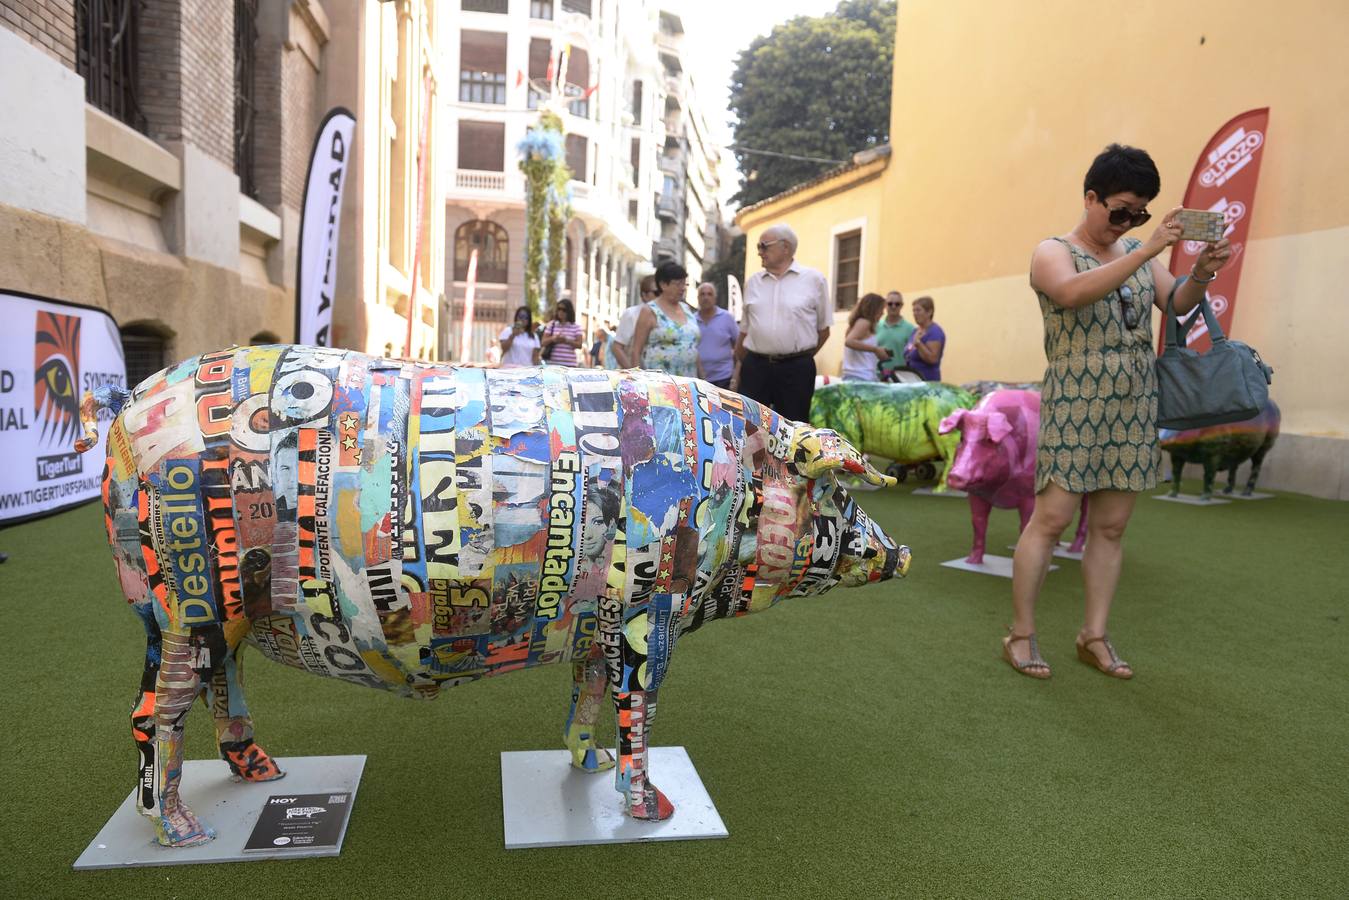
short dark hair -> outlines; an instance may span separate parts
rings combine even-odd
[[[665,285],[688,277],[688,273],[684,267],[673,261],[667,261],[658,266],[654,275],[658,291]]]
[[[1149,201],[1160,193],[1160,175],[1154,162],[1147,152],[1138,148],[1112,143],[1094,159],[1084,179],[1084,192],[1093,191],[1102,202],[1106,197],[1125,192],[1131,192]]]

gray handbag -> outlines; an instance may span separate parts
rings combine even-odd
[[[1173,311],[1174,293],[1186,279],[1182,277],[1176,283],[1167,299],[1164,328],[1165,339],[1163,353],[1156,360],[1159,400],[1157,425],[1164,428],[1182,430],[1247,420],[1259,414],[1268,400],[1268,387],[1272,382],[1272,368],[1265,364],[1256,349],[1225,336],[1212,312],[1206,295],[1197,309],[1181,323]],[[1202,313],[1212,344],[1208,352],[1201,354],[1183,345],[1185,335]]]

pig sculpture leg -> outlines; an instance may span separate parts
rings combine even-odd
[[[987,527],[992,506],[988,500],[971,493],[968,497],[971,512],[971,517],[973,529],[973,542],[971,551],[965,562],[975,565],[981,565],[985,556]],[[1028,518],[1023,509],[1022,514],[1022,525],[1023,529]]]
[[[1203,470],[1203,479],[1200,497],[1203,500],[1211,499],[1213,491],[1213,485],[1217,470],[1217,461],[1214,456],[1210,454],[1205,456],[1202,462]]]
[[[1173,497],[1179,496],[1184,463],[1176,453],[1171,453],[1172,486],[1168,496]]]
[[[245,701],[242,686],[242,676],[237,647],[227,655],[224,665],[216,669],[209,683],[204,685],[202,697],[213,716],[221,758],[227,762],[235,779],[252,782],[265,782],[280,779],[285,774],[265,751],[254,740],[253,722]]]
[[[1074,539],[1068,549],[1074,553],[1084,552],[1088,528],[1088,496],[1084,495],[1081,502],[1078,524]]]
[[[1254,492],[1265,456],[1273,445],[1273,438],[1269,437],[1251,458],[1251,467],[1246,485],[1243,491],[1243,496],[1249,496]],[[1236,466],[1232,468],[1232,477],[1235,477]]]
[[[656,707],[657,690],[667,666],[672,642],[662,652],[657,651],[650,639],[648,611],[642,611],[625,622],[621,618],[621,604],[600,602],[600,635],[606,647],[605,657],[618,721],[618,758],[616,766],[616,789],[624,794],[628,814],[637,819],[664,820],[673,815],[675,808],[665,795],[649,781],[647,760],[650,735]]]
[[[183,759],[183,730],[189,711],[202,687],[198,673],[193,667],[193,649],[188,635],[171,631],[162,633],[162,660],[159,668],[154,695],[155,789],[153,814],[159,843],[168,846],[192,846],[215,838],[215,831],[202,824],[178,795]]]
[[[564,729],[564,741],[571,753],[573,767],[589,773],[596,773],[610,769],[615,765],[613,756],[608,750],[598,746],[596,740],[598,718],[605,692],[608,686],[602,645],[594,643],[588,658],[573,662],[573,686],[570,710]]]

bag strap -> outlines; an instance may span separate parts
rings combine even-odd
[[[1173,302],[1175,294],[1182,284],[1189,280],[1189,275],[1183,275],[1176,279],[1166,301],[1165,320],[1165,333],[1164,352],[1175,348],[1201,314],[1205,320],[1211,342],[1216,345],[1227,340],[1225,335],[1212,312],[1206,291],[1195,310],[1182,321],[1174,312]]]

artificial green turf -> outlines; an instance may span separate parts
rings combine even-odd
[[[1043,594],[1038,631],[1055,677],[1044,683],[1016,675],[998,658],[999,637],[1010,618],[1009,582],[939,567],[968,551],[968,510],[963,500],[910,496],[902,489],[859,495],[863,506],[915,553],[908,580],[789,602],[765,615],[713,624],[683,640],[662,695],[654,743],[685,745],[731,833],[727,840],[506,852],[502,847],[499,751],[558,747],[569,687],[566,667],[536,669],[448,691],[433,704],[409,701],[276,666],[247,650],[249,696],[261,741],[275,756],[368,753],[365,774],[341,858],[77,873],[69,866],[134,784],[135,758],[127,716],[138,682],[144,638],[117,589],[95,505],[0,533],[0,661],[3,689],[5,803],[0,822],[0,895],[9,896],[273,897],[744,896],[1345,896],[1349,879],[1349,505],[1286,494],[1268,501],[1201,508],[1139,500],[1111,632],[1139,675],[1131,682],[1113,681],[1075,661],[1071,642],[1080,618],[1078,563],[1061,562]],[[200,706],[189,721],[188,756],[213,756],[212,727]],[[1015,514],[993,516],[990,551],[1015,540]]]

